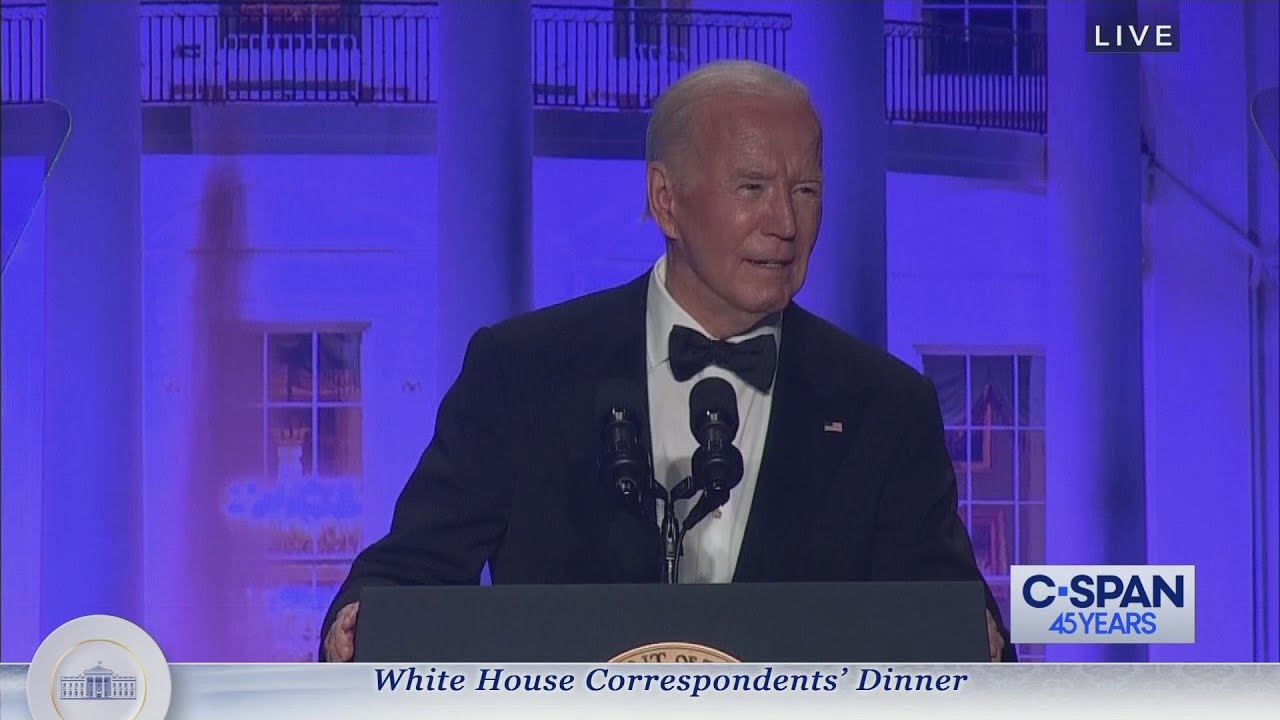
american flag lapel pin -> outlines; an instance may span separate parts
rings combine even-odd
[[[834,433],[843,433],[843,423],[839,421],[829,421],[824,424],[823,429],[825,432]]]

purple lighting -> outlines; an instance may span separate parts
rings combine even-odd
[[[22,12],[44,16],[45,41],[12,52],[16,77],[46,77],[41,97],[19,102],[3,87],[2,434],[0,438],[0,662],[27,662],[44,635],[71,617],[104,612],[134,620],[154,635],[172,662],[312,660],[321,616],[356,552],[386,532],[396,497],[432,435],[436,409],[476,328],[636,278],[665,251],[658,227],[644,219],[644,127],[653,97],[686,71],[723,56],[767,61],[805,82],[824,123],[824,220],[801,304],[928,374],[937,385],[964,518],[1000,603],[1010,601],[1009,565],[1026,562],[1196,565],[1197,643],[1187,645],[1026,647],[1031,660],[1280,661],[1280,376],[1276,255],[1280,237],[1280,172],[1247,113],[1255,94],[1280,84],[1280,12],[1275,3],[1180,1],[1181,50],[1159,55],[1085,54],[1083,9],[1071,3],[696,1],[674,26],[659,5],[650,24],[631,26],[613,4],[446,1],[413,5],[403,41],[391,46],[396,4],[350,3],[360,18],[331,25],[334,51],[284,44],[260,16],[251,42],[230,41],[208,10],[130,0],[56,0]],[[205,17],[182,43],[155,29],[160,12]],[[58,149],[55,103],[71,112],[71,139]]]

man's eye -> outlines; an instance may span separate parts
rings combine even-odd
[[[756,192],[762,189],[763,185],[759,183],[744,183],[740,185],[740,189],[751,192]]]
[[[818,188],[813,186],[802,186],[797,188],[798,192],[804,195],[814,197],[818,197],[820,193]]]

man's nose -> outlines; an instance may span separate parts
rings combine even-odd
[[[793,240],[796,234],[796,215],[792,199],[789,193],[782,191],[774,195],[769,210],[769,225],[765,230],[771,235],[787,240]]]

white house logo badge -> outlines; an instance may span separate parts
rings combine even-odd
[[[130,701],[138,699],[137,687],[138,675],[122,675],[103,665],[100,659],[97,665],[73,676],[59,675],[59,688],[57,699],[64,700],[80,700],[97,701],[102,700],[119,701]]]
[[[28,704],[34,720],[163,720],[170,704],[171,684],[168,664],[154,640],[137,625],[113,616],[96,615],[78,618],[62,625],[40,644],[28,670],[27,683]]]

